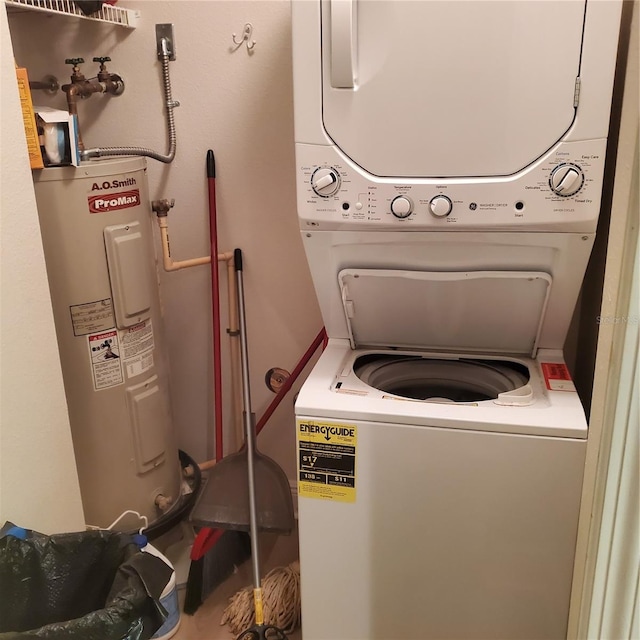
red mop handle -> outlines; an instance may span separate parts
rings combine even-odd
[[[323,327],[296,366],[294,370],[278,392],[276,396],[258,422],[256,426],[256,433],[259,433],[279,405],[282,399],[288,392],[319,346],[325,342],[326,334],[325,328]]]

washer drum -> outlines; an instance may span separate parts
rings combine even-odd
[[[34,174],[35,190],[78,473],[86,523],[105,528],[127,509],[135,510],[154,521],[160,514],[154,502],[159,494],[177,501],[180,488],[180,465],[173,434],[168,387],[168,366],[164,344],[152,236],[146,162],[142,157],[91,161],[77,167],[48,168]]]

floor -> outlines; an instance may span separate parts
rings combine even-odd
[[[180,627],[171,640],[229,640],[237,637],[225,626],[221,626],[220,621],[229,598],[241,589],[252,583],[252,567],[250,559],[239,567],[236,573],[207,597],[195,614],[191,616],[182,613]],[[290,536],[278,536],[265,534],[261,535],[261,572],[263,576],[272,569],[279,566],[285,566],[298,559],[298,542],[297,533],[295,532]],[[288,635],[289,640],[302,640],[301,632],[299,628],[292,634]],[[181,604],[184,597],[184,589],[179,589]]]

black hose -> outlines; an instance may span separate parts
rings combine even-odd
[[[193,481],[192,492],[187,495],[183,495],[175,506],[147,527],[142,532],[146,537],[149,542],[160,537],[172,529],[184,519],[187,518],[193,507],[200,490],[202,483],[202,475],[198,464],[187,454],[183,450],[178,450],[182,470],[192,466],[193,472]]]

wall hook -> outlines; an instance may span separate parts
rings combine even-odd
[[[246,43],[247,49],[251,54],[256,44],[256,41],[252,39],[253,28],[251,23],[245,23],[243,31],[240,40],[237,40],[236,32],[232,34],[233,43],[236,45],[234,50],[236,50],[244,43]]]

